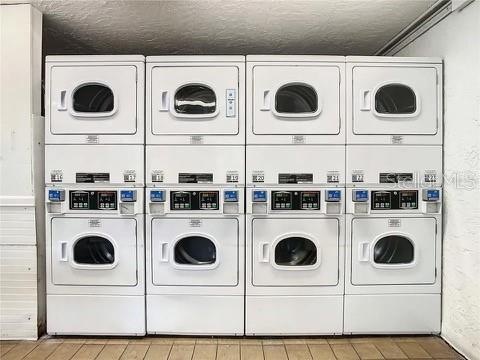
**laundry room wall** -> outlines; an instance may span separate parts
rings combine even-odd
[[[43,120],[40,116],[41,110],[41,57],[42,35],[42,14],[30,5],[0,5],[1,36],[0,41],[0,73],[1,77],[0,106],[0,274],[0,339],[36,339],[44,320],[45,292],[44,221],[43,171],[44,165],[43,156]]]
[[[480,1],[476,1],[459,11],[455,11],[434,27],[396,54],[398,56],[438,56],[444,58],[444,166],[445,170],[444,215],[444,252],[442,330],[442,336],[458,350],[471,359],[480,359],[480,234],[480,43],[478,37],[480,33]]]

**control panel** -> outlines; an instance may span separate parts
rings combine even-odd
[[[65,190],[49,190],[48,193],[48,200],[52,202],[61,202],[65,201]]]
[[[320,191],[272,191],[271,194],[272,199],[271,202],[271,210],[320,210]]]
[[[70,206],[70,210],[117,210],[117,191],[93,191],[73,190],[69,191]]]
[[[219,210],[219,191],[170,191],[170,210]]]
[[[150,201],[153,202],[165,202],[165,191],[163,190],[151,190],[150,195]]]
[[[371,194],[372,198],[371,207],[372,210],[405,210],[418,209],[418,190],[393,190],[387,191],[383,190],[381,191],[372,191]]]
[[[422,196],[423,201],[434,202],[439,201],[440,199],[440,191],[437,189],[423,189]]]

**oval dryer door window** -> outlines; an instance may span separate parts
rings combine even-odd
[[[85,84],[76,89],[73,94],[73,110],[78,113],[107,113],[113,111],[114,107],[114,96],[112,90],[108,86],[100,84]]]
[[[73,248],[73,256],[74,260],[77,264],[88,265],[110,265],[114,263],[115,259],[115,252],[114,247],[111,241],[101,236],[86,236],[76,241]]]
[[[175,111],[179,114],[190,115],[210,115],[215,113],[217,108],[217,101],[215,93],[211,88],[205,85],[197,84],[184,85],[175,93],[174,104]]]
[[[317,247],[312,241],[303,237],[295,236],[283,239],[276,244],[275,251],[275,263],[280,266],[311,266],[316,264],[317,260]]]
[[[410,239],[404,236],[398,235],[389,235],[382,238],[375,243],[374,250],[374,262],[378,264],[411,264],[414,260],[414,246]]]
[[[405,115],[414,114],[417,110],[417,101],[415,93],[410,87],[402,84],[390,84],[380,87],[375,94],[375,109],[378,114],[399,115]]]
[[[275,95],[275,109],[278,114],[312,114],[317,112],[318,108],[318,97],[314,88],[306,84],[287,84],[278,89]]]
[[[196,236],[188,236],[181,239],[175,244],[174,253],[175,263],[182,265],[211,265],[215,263],[217,259],[217,250],[215,244],[209,239],[202,236],[194,235]]]

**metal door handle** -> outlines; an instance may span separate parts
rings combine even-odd
[[[57,110],[59,111],[63,111],[67,110],[66,103],[66,90],[62,90],[61,92],[60,90],[60,97],[59,102],[57,106]]]
[[[358,253],[358,257],[360,262],[368,262],[369,260],[369,242],[361,242],[359,245]]]
[[[68,262],[67,246],[67,242],[62,242],[60,243],[61,249],[61,254],[60,261],[66,262],[67,260]]]
[[[370,90],[362,90],[361,93],[361,105],[362,103],[360,110],[364,111],[368,111],[371,109],[370,94]]]
[[[269,243],[261,243],[260,246],[260,256],[259,261],[265,263],[269,262]]]
[[[160,246],[160,262],[168,262],[168,243],[161,243]]]
[[[263,104],[261,109],[259,110],[263,111],[267,111],[270,110],[270,90],[264,90],[263,93]]]
[[[168,111],[169,109],[169,102],[168,91],[162,91],[161,94],[161,106],[159,110],[160,111]]]

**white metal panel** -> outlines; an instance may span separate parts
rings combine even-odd
[[[36,237],[35,208],[34,206],[0,206],[0,245],[35,245],[37,241]]]
[[[36,246],[26,245],[0,245],[0,337],[3,339],[37,339],[37,250]]]
[[[45,150],[45,184],[50,185],[77,184],[76,173],[105,173],[109,174],[110,181],[100,185],[107,185],[134,186],[143,184],[144,178],[144,147],[139,145],[46,145]],[[81,184],[84,186],[90,184]]]
[[[90,217],[92,218],[55,217],[51,219],[52,224],[51,231],[51,257],[52,279],[53,285],[112,286],[134,286],[138,283],[137,272],[137,224],[134,219],[106,218]],[[97,236],[105,238],[114,245],[114,261],[112,265],[80,264],[74,260],[73,249],[77,241],[86,236]]]
[[[47,333],[51,335],[63,334],[64,335],[100,335],[104,336],[109,335],[145,335],[145,301],[144,296],[115,296],[99,294],[91,295],[49,295],[47,297]]]
[[[331,334],[341,335],[343,328],[343,295],[331,296],[296,296],[292,294],[288,296],[246,296],[246,327],[245,331],[247,335],[273,335],[277,336],[294,335],[308,335]]]
[[[154,285],[165,286],[237,286],[240,280],[238,275],[239,269],[239,224],[237,219],[231,218],[200,218],[191,217],[187,218],[172,218],[164,219],[154,218],[148,228],[151,232],[151,243],[152,281]],[[216,246],[216,260],[214,264],[208,265],[189,265],[179,264],[175,261],[174,248],[178,241],[188,236],[199,236],[207,238]]]
[[[252,282],[254,286],[336,286],[339,281],[339,223],[337,219],[323,219],[315,218],[303,219],[299,218],[291,219],[269,217],[268,219],[254,219],[252,226],[253,231],[252,238],[252,252],[247,256],[252,256]],[[275,260],[275,250],[278,243],[290,237],[303,237],[314,243],[317,253],[317,259],[315,264],[306,266],[279,266]]]
[[[148,95],[151,99],[149,108],[151,119],[151,127],[153,135],[237,135],[239,131],[239,109],[238,105],[239,77],[239,69],[234,66],[169,66],[154,66],[151,70],[151,89]],[[187,85],[200,85],[210,88],[215,93],[216,101],[216,111],[211,114],[191,115],[178,113],[175,109],[175,97],[178,90]],[[233,116],[227,114],[227,90],[233,90],[235,95]]]
[[[253,125],[252,130],[255,135],[336,135],[340,133],[341,119],[341,110],[344,106],[340,102],[340,77],[341,71],[339,66],[325,64],[313,66],[301,65],[257,65],[253,67],[253,93],[249,95],[253,104]],[[313,89],[317,97],[317,109],[314,113],[298,114],[279,113],[276,109],[277,105],[277,92],[281,87],[293,84],[300,84],[305,85]]]
[[[144,104],[137,104],[137,67],[132,65],[87,65],[81,66],[70,66],[54,65],[50,67],[47,81],[50,81],[49,108],[50,106],[49,126],[49,130],[52,135],[83,135],[94,134],[98,135],[105,134],[135,134],[137,130],[137,114],[137,107]],[[105,112],[81,112],[74,109],[73,99],[76,91],[83,86],[87,86],[93,84],[106,86],[112,91],[114,99],[113,110]]]
[[[147,295],[146,299],[147,307],[147,333],[170,334],[195,335],[243,335],[244,331],[244,295],[231,296],[225,295],[212,296],[196,295],[168,295]]]
[[[371,186],[380,184],[380,173],[411,173],[413,176],[413,181],[408,183],[412,186],[419,187],[430,187],[441,186],[443,179],[443,151],[442,146],[418,146],[406,145],[402,146],[388,145],[347,145],[346,150],[346,182],[355,186]],[[389,184],[387,183],[380,186],[398,186],[398,184]],[[362,181],[358,182],[358,175],[361,175]]]
[[[353,285],[386,285],[433,284],[436,280],[436,218],[391,217],[373,218],[354,218],[352,224],[351,263],[351,281]],[[398,235],[409,239],[413,246],[414,259],[410,264],[379,264],[374,261],[374,245],[381,239],[390,235]]]
[[[344,334],[418,334],[422,333],[431,334],[437,334],[440,332],[441,310],[441,294],[403,294],[345,295],[345,309]]]
[[[245,152],[245,146],[226,146],[204,145],[200,146],[188,145],[169,146],[153,145],[146,145],[146,183],[150,186],[162,186],[175,184],[179,184],[179,173],[192,173],[213,174],[213,180],[212,184],[227,184],[231,186],[244,184]],[[189,187],[194,184],[188,184]]]
[[[339,145],[330,145],[326,146],[316,145],[307,146],[277,145],[270,145],[266,146],[256,145],[247,146],[246,153],[246,180],[247,184],[254,184],[258,186],[262,186],[271,184],[276,186],[279,182],[279,174],[283,173],[292,174],[313,174],[313,184],[335,186],[343,184],[345,180],[345,146]],[[328,182],[329,175],[335,175],[335,182]]]

